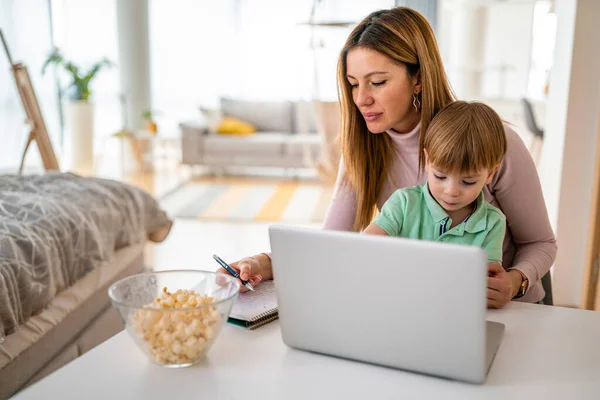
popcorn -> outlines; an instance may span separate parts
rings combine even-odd
[[[145,308],[134,313],[131,320],[131,325],[134,331],[154,361],[161,364],[183,364],[193,362],[203,355],[207,345],[215,335],[221,317],[215,306],[210,306],[199,308],[195,307],[212,303],[215,299],[209,296],[201,295],[189,290],[178,290],[174,293],[170,293],[165,286],[161,295]],[[181,309],[181,311],[169,311],[173,309]]]

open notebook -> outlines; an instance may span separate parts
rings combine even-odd
[[[257,286],[254,292],[248,292],[240,293],[232,308],[228,322],[245,327],[249,329],[255,329],[278,318],[277,298],[273,281],[265,281]]]

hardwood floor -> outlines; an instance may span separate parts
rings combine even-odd
[[[270,250],[268,232],[269,223],[252,222],[248,223],[228,222],[209,222],[192,219],[175,219],[173,227],[167,238],[161,243],[148,243],[145,254],[147,266],[156,270],[187,269],[217,270],[218,265],[212,258],[212,254],[217,254],[226,261],[232,262],[241,258]],[[246,181],[254,183],[264,181],[272,182],[278,178],[242,177],[216,177],[212,176],[192,178],[192,174],[189,168],[179,166],[176,162],[156,163],[153,170],[137,171],[125,173],[119,168],[119,163],[114,160],[106,159],[96,167],[95,175],[125,182],[144,189],[158,199],[180,184],[190,179],[217,182],[235,182]],[[319,227],[319,223],[311,226]]]

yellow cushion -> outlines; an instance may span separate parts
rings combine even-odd
[[[242,120],[236,118],[230,117],[223,117],[219,124],[217,128],[217,133],[221,134],[244,135],[249,135],[254,133],[257,131],[256,127],[252,124]]]

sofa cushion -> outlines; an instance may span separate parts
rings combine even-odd
[[[229,154],[240,154],[269,155],[273,154],[284,155],[284,143],[292,136],[288,133],[264,132],[258,132],[252,135],[244,136],[210,135],[205,137],[204,144],[204,151],[205,155],[218,154],[224,155]]]
[[[220,104],[221,108],[221,115],[228,116],[237,118],[255,125],[258,131],[271,132],[292,133],[294,130],[294,109],[292,101],[255,101],[225,98],[221,98]]]
[[[305,151],[309,151],[313,156],[319,156],[321,152],[322,148],[322,140],[320,135],[315,133],[309,134],[299,134],[289,137],[284,146],[285,151],[286,155],[295,156],[302,156]]]

